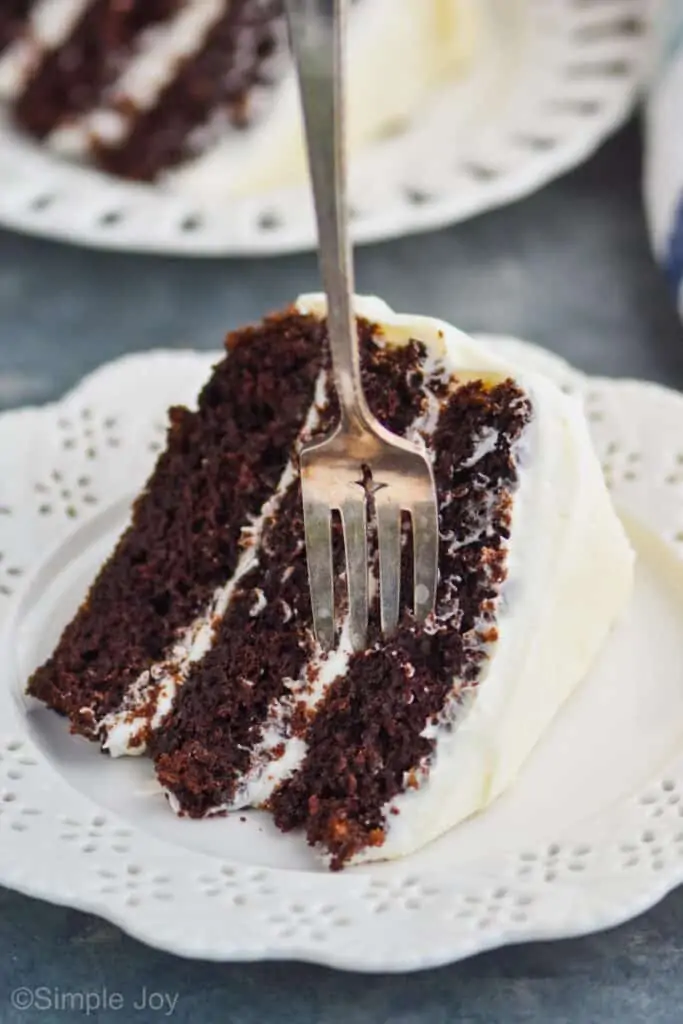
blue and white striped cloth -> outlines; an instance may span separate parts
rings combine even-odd
[[[654,250],[670,281],[683,318],[683,0],[663,0],[658,27],[657,52],[646,108],[646,152],[645,197],[647,213]]]

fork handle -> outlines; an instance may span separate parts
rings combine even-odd
[[[347,0],[285,0],[292,46],[299,82],[318,233],[320,270],[327,297],[327,318],[334,377],[340,405],[342,430],[364,429],[369,416],[361,383],[357,328],[352,306],[353,283],[353,265],[347,225],[347,194],[345,138],[345,48]]]

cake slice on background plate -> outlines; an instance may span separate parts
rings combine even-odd
[[[303,441],[329,429],[337,416],[327,351],[324,300],[304,295],[293,307],[228,336],[226,353],[200,395],[197,411],[173,408],[166,449],[133,509],[132,521],[49,661],[30,679],[29,692],[69,718],[73,730],[97,742],[111,755],[147,754],[176,812],[198,818],[249,806],[267,808],[282,830],[300,829],[331,867],[407,855],[494,800],[510,783],[561,705],[585,675],[631,592],[634,557],[606,490],[580,405],[541,375],[520,370],[445,323],[429,318],[396,315],[378,298],[356,299],[364,387],[371,409],[388,428],[427,447],[433,461],[440,515],[439,582],[435,615],[418,627],[406,607],[396,635],[385,641],[374,623],[366,652],[353,654],[344,627],[332,652],[323,653],[312,634],[297,456]],[[409,594],[410,546],[406,530],[403,571]]]
[[[0,11],[0,99],[5,99],[19,128],[65,157],[94,164],[124,178],[146,181],[165,179],[203,199],[301,183],[306,175],[296,81],[287,46],[282,0],[125,0],[14,0]],[[401,128],[420,112],[432,93],[466,69],[475,48],[481,0],[359,0],[351,5],[349,44],[349,143],[353,153],[373,139]]]

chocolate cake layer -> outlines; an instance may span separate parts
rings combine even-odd
[[[214,647],[196,666],[178,693],[173,711],[150,740],[160,781],[175,797],[183,812],[198,817],[234,800],[239,779],[249,769],[253,750],[261,742],[263,726],[275,702],[289,696],[291,684],[299,680],[314,654],[299,478],[296,474],[263,532],[257,566],[243,579],[219,627]],[[402,431],[420,414],[422,403],[420,360],[423,353],[417,344],[390,352],[375,344],[372,324],[360,323],[361,354],[365,392],[376,415],[392,430]],[[295,704],[287,709],[285,730],[306,730],[306,712]],[[318,431],[326,432],[338,417],[334,400],[321,415]]]
[[[84,605],[64,632],[53,657],[30,679],[29,692],[71,719],[73,730],[96,738],[100,718],[119,706],[129,687],[150,664],[162,659],[180,631],[202,612],[216,591],[232,575],[239,558],[241,533],[272,493],[290,457],[292,446],[312,401],[321,365],[323,329],[317,320],[293,313],[267,319],[259,326],[228,337],[229,357],[219,364],[201,394],[196,413],[183,408],[172,409],[167,448],[134,508],[132,523],[97,578]]]
[[[87,8],[67,40],[57,48],[44,53],[16,104],[14,114],[20,125],[33,136],[42,139],[59,125],[93,108],[101,100],[104,90],[115,81],[131,55],[142,31],[169,19],[181,5],[181,0],[95,0]]]
[[[139,111],[122,96],[120,106],[129,119],[130,125],[125,139],[117,145],[96,144],[96,159],[102,168],[121,177],[142,180],[153,180],[161,171],[174,167],[204,148],[198,141],[198,133],[211,133],[211,122],[216,121],[218,131],[222,133],[228,126],[243,128],[250,120],[250,97],[255,87],[269,85],[268,64],[283,40],[282,0],[231,0],[224,14],[210,30],[200,50],[183,62],[151,108]]]

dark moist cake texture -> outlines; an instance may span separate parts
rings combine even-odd
[[[337,651],[323,656],[312,635],[297,457],[302,441],[330,429],[338,414],[330,377],[324,323],[291,310],[228,337],[228,354],[202,392],[197,412],[172,409],[168,445],[134,510],[132,522],[49,662],[33,676],[28,691],[70,718],[73,729],[107,745],[112,720],[143,722],[128,747],[145,747],[177,811],[196,818],[250,805],[266,806],[282,830],[300,829],[337,869],[368,847],[382,846],[396,798],[428,778],[435,726],[454,714],[462,692],[475,688],[497,635],[497,602],[506,574],[506,554],[517,474],[516,450],[533,415],[529,399],[511,379],[456,381],[427,360],[422,342],[390,347],[377,326],[359,320],[363,384],[372,411],[391,431],[425,442],[432,454],[439,501],[440,575],[435,614],[424,626],[417,626],[407,606],[397,633],[387,642],[380,637],[374,608],[367,651],[351,655],[341,635]],[[187,629],[195,619],[208,623],[211,639],[205,650],[194,651]],[[409,531],[405,530],[402,569],[404,594],[410,594]]]
[[[95,738],[98,719],[119,705],[129,685],[171,646],[178,632],[203,609],[216,589],[232,576],[239,556],[241,531],[250,516],[256,515],[274,488],[287,461],[297,428],[312,400],[315,378],[320,366],[323,329],[310,319],[293,316],[265,321],[261,327],[227,339],[233,354],[219,364],[200,396],[196,413],[180,407],[171,410],[167,445],[146,488],[135,503],[131,525],[99,575],[82,609],[66,630],[52,658],[31,679],[29,692],[70,717],[74,730]]]

